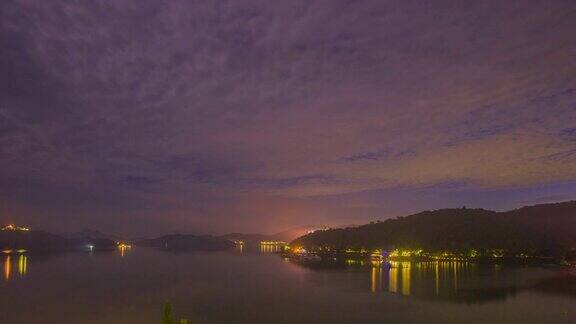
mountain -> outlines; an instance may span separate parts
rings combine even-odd
[[[68,245],[68,240],[60,236],[41,231],[29,231],[7,230],[2,230],[0,233],[0,248],[4,250],[15,249],[38,250],[44,251],[51,250],[58,250],[67,249]]]
[[[262,241],[270,241],[275,240],[270,235],[251,233],[253,234],[234,233],[231,233],[220,236],[220,238],[233,241],[235,240],[239,240],[243,241],[247,244],[258,244]]]
[[[299,227],[295,227],[275,234],[271,235],[274,239],[274,240],[281,241],[289,242],[293,240],[310,232],[317,230],[320,227],[316,226],[301,226]]]
[[[427,251],[437,251],[466,252],[472,249],[480,251],[501,250],[507,254],[524,254],[544,256],[559,256],[576,247],[576,200],[561,203],[537,205],[504,212],[498,212],[481,209],[444,209],[433,211],[427,211],[412,215],[369,224],[353,228],[324,230],[305,235],[295,240],[291,244],[312,248],[328,246],[336,249],[353,248],[383,248],[387,249],[400,248],[423,249]]]
[[[23,249],[35,252],[60,251],[73,250],[85,250],[88,246],[92,246],[92,250],[110,250],[116,248],[116,242],[108,239],[83,237],[81,238],[68,238],[42,231],[1,230],[0,233],[0,249],[5,250]]]
[[[233,242],[227,239],[211,236],[201,236],[177,234],[167,235],[153,239],[145,239],[137,241],[135,244],[141,246],[154,247],[166,250],[181,251],[210,251],[225,250],[234,248],[235,246]]]
[[[318,229],[318,226],[299,226],[301,227],[296,227],[280,232],[273,234],[261,234],[253,233],[249,234],[239,233],[231,233],[220,236],[222,238],[229,240],[241,240],[248,244],[258,244],[262,241],[276,241],[289,242],[308,233]]]
[[[114,241],[118,242],[121,241],[125,241],[125,240],[118,236],[109,234],[106,234],[96,230],[88,229],[84,229],[79,232],[64,235],[66,238],[73,239],[89,238],[96,239],[105,239]]]

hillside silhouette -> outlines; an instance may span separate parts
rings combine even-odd
[[[419,248],[428,251],[446,251],[464,253],[473,249],[484,251],[500,249],[507,255],[527,254],[537,256],[561,256],[572,250],[576,245],[576,200],[568,202],[530,206],[504,212],[498,212],[482,209],[444,209],[432,211],[426,211],[409,216],[396,218],[352,228],[319,231],[297,238],[292,244],[311,248],[330,247],[337,249],[354,248],[382,248],[386,249],[401,248]]]
[[[112,240],[103,238],[86,236],[79,236],[72,238],[68,238],[42,231],[33,230],[29,231],[10,231],[2,230],[0,233],[0,249],[4,250],[13,249],[24,249],[37,252],[48,251],[86,250],[88,246],[92,246],[92,250],[112,250],[116,248],[116,242]]]

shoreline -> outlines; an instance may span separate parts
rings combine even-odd
[[[370,253],[320,253],[310,252],[305,255],[285,251],[279,253],[282,257],[303,262],[314,263],[351,263],[351,261],[369,263],[411,262],[462,262],[491,265],[492,264],[519,265],[524,265],[560,268],[574,268],[575,265],[559,259],[552,257],[535,256],[521,257],[506,256],[500,257],[490,257],[486,256],[470,258],[453,256],[447,257],[423,256],[392,256],[382,257],[381,259],[373,260]]]

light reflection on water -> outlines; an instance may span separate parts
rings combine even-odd
[[[27,275],[28,261],[28,256],[23,253],[17,255],[18,260],[16,264],[12,261],[13,257],[11,254],[6,254],[4,258],[4,263],[3,267],[4,271],[4,277],[3,275],[5,281],[9,281],[14,276],[12,275],[16,270],[21,278]]]
[[[21,277],[25,276],[27,272],[27,256],[23,254],[19,254],[18,270]]]
[[[121,246],[119,246],[118,249],[121,257],[124,257],[130,250],[131,252],[131,248],[123,245]]]
[[[460,280],[464,281],[473,279],[476,264],[465,262],[449,261],[451,262],[397,262],[393,261],[389,263],[372,264],[371,275],[371,292],[384,291],[409,296],[413,293],[413,284],[419,295],[450,295],[456,292],[460,289]],[[497,266],[493,266],[494,272],[497,272]],[[386,276],[387,280],[383,280]]]
[[[502,300],[515,297],[520,292],[525,291],[542,290],[543,286],[536,284],[540,278],[535,275],[547,270],[535,267],[493,264],[480,264],[463,261],[398,262],[363,262],[359,260],[335,260],[312,263],[308,263],[295,260],[290,261],[302,267],[320,271],[331,269],[357,273],[366,273],[366,278],[370,283],[364,287],[372,293],[385,293],[414,298],[419,298],[468,303],[483,303],[489,301]],[[556,270],[561,275],[566,272]]]
[[[4,252],[3,267],[3,276],[5,281],[8,281],[14,278],[13,274],[17,272],[20,277],[24,277],[27,275],[29,264],[28,266],[29,260],[28,262],[29,257],[25,250],[19,250],[15,254],[13,250],[7,250]],[[132,249],[129,247],[118,247],[118,253],[121,257],[125,257]],[[90,251],[88,255],[93,256],[93,251]],[[17,262],[12,260],[17,258]]]
[[[510,269],[505,277],[499,275],[502,265],[480,265],[468,262],[459,261],[407,262],[392,262],[386,263],[372,263],[370,273],[370,292],[386,292],[406,296],[411,296],[438,299],[449,299],[470,302],[494,299],[499,299],[514,296],[522,286],[520,282],[516,282],[514,272],[522,269]],[[352,266],[360,267],[360,262],[352,262],[349,260],[345,262],[349,270]]]
[[[283,246],[279,245],[275,245],[271,244],[270,245],[266,244],[261,244],[260,247],[260,252],[263,253],[274,253],[283,251]]]
[[[483,317],[488,322],[521,322],[526,319],[543,322],[561,322],[576,318],[576,296],[569,292],[564,295],[542,293],[542,286],[549,290],[559,282],[545,281],[539,286],[534,284],[555,275],[554,270],[473,264],[464,262],[409,262],[377,263],[343,260],[339,266],[328,269],[318,268],[268,253],[259,253],[259,247],[255,247],[255,253],[243,252],[169,253],[152,249],[138,248],[122,255],[122,251],[85,253],[68,253],[49,255],[9,253],[0,257],[5,280],[0,280],[0,323],[61,323],[62,313],[71,318],[70,323],[159,323],[162,306],[166,299],[173,301],[175,313],[196,323],[341,323],[366,322],[465,322]],[[27,311],[33,303],[38,311]],[[425,298],[442,301],[431,303]]]
[[[404,296],[420,297],[465,302],[473,302],[513,297],[523,285],[515,281],[514,270],[502,271],[502,265],[482,265],[461,261],[402,262],[367,262],[356,260],[346,260],[342,263],[346,269],[369,269],[368,273],[370,282],[369,291],[373,293],[389,293]],[[29,255],[25,253],[6,253],[3,257],[3,273],[4,281],[14,280],[14,273],[22,278],[27,275],[29,266]],[[260,245],[260,252],[268,254],[280,251],[283,247],[271,245]],[[130,249],[119,249],[116,254],[125,258]],[[292,263],[287,257],[284,261]],[[299,266],[309,267],[300,263]]]
[[[6,255],[6,257],[4,267],[4,276],[5,280],[9,280],[10,279],[11,269],[11,259],[10,255]]]

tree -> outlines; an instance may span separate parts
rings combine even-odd
[[[190,324],[189,320],[184,319],[180,319],[180,321],[176,322],[173,315],[173,310],[172,304],[168,301],[166,301],[164,305],[163,312],[163,324]]]
[[[168,301],[166,301],[164,305],[163,312],[163,324],[175,324],[175,323],[172,312],[172,304]]]

